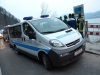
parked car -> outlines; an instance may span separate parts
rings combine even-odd
[[[0,38],[3,38],[3,30],[0,30]]]
[[[4,26],[3,36],[3,40],[7,42],[8,40],[8,30],[7,26]]]

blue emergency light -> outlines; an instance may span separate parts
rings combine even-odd
[[[49,15],[41,15],[40,17],[42,18],[49,17]]]
[[[31,16],[27,17],[24,17],[23,20],[32,20],[34,18]]]

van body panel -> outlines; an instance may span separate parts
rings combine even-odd
[[[55,49],[51,49],[49,53],[48,54],[49,57],[53,65],[54,66],[58,67],[63,66],[72,62],[82,55],[84,53],[85,49],[85,40],[82,41],[74,47],[70,48],[62,49],[64,48],[60,48],[56,49],[58,48]],[[79,50],[82,49],[82,51],[77,55],[75,55],[75,51],[76,52]],[[68,53],[68,54],[62,57],[61,58],[61,54],[66,54],[64,53]],[[51,55],[52,53],[52,57]],[[83,45],[83,43],[84,43],[84,44]]]
[[[76,40],[80,38],[79,34],[74,31],[72,31],[68,33],[65,32],[67,31],[63,31],[55,33],[54,33],[46,35],[44,35],[48,38],[52,39],[56,39],[63,43],[64,44],[66,44]],[[70,38],[70,39],[69,40],[69,38]]]
[[[24,21],[24,22],[12,25],[11,24],[8,28],[8,33],[10,42],[13,47],[14,47],[14,44],[20,51],[25,52],[30,55],[32,55],[38,58],[39,60],[39,55],[38,55],[40,51],[41,51],[48,55],[50,59],[54,66],[62,66],[66,64],[63,64],[65,60],[70,59],[73,57],[77,57],[73,55],[77,50],[80,47],[82,47],[82,52],[78,54],[80,55],[83,54],[83,53],[85,49],[85,42],[80,33],[74,29],[72,28],[67,28],[63,30],[49,33],[43,33],[36,29],[34,25],[35,24],[30,23],[30,21]],[[60,42],[65,45],[62,47],[55,47],[52,45],[51,45],[50,41],[54,39],[55,40],[61,41]],[[66,52],[71,53],[69,52],[74,52],[70,54],[63,57],[60,57],[60,55],[66,53]],[[76,40],[79,39],[79,41],[75,43],[75,39]],[[46,26],[46,21],[42,24],[45,24],[45,28]],[[32,39],[31,37],[30,39],[30,34],[32,34],[34,35],[31,35]],[[58,27],[56,26],[56,24],[54,28]],[[52,18],[51,22],[53,20]],[[37,24],[38,26],[37,22],[35,22]],[[59,29],[61,27],[60,25]],[[35,21],[37,20],[33,20]],[[57,21],[56,19],[55,21]],[[58,23],[60,23],[59,21]],[[65,24],[64,26],[66,26]],[[45,29],[44,31],[46,31]],[[49,23],[49,20],[48,21]]]

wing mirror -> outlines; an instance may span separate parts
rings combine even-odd
[[[36,33],[34,32],[29,32],[29,36],[28,34],[29,38],[30,39],[36,39]]]

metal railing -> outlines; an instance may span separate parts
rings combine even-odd
[[[89,38],[89,35],[93,35],[100,36],[100,23],[88,23],[88,21],[85,21],[85,27],[84,28],[85,32],[83,33],[85,33],[85,37],[88,38]],[[89,30],[90,29],[92,30]]]

